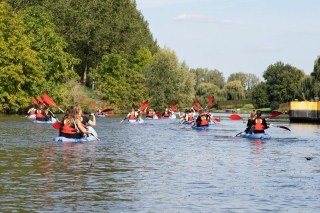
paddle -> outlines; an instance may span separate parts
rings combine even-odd
[[[284,126],[276,126],[276,127],[285,129],[289,131],[291,131],[288,127]]]
[[[206,110],[207,108],[214,100],[214,96],[211,96],[208,101],[207,106],[205,108]]]
[[[101,111],[103,112],[107,112],[115,110],[112,108],[107,108],[103,110]]]
[[[58,107],[56,103],[49,97],[50,96],[45,93],[43,96],[44,101],[50,105],[54,107],[59,109],[60,111],[64,113],[64,111],[62,109]]]
[[[45,102],[39,95],[37,98],[40,102],[42,106],[46,106]],[[53,111],[50,111],[49,107],[48,109],[50,113],[51,113],[52,117],[57,119],[58,120],[54,115],[52,112]],[[52,120],[51,117],[50,120]]]
[[[266,119],[271,119],[277,116],[282,114],[282,112],[276,112],[274,113],[270,116]]]
[[[128,118],[126,116],[124,119],[116,123],[120,124],[125,120]]]
[[[32,98],[32,102],[36,105],[38,106],[38,104],[37,100],[33,97]]]
[[[61,126],[61,122],[56,122],[52,124],[53,128],[59,130]],[[91,135],[97,139],[98,141],[102,141],[92,133],[89,135]]]
[[[161,113],[159,110],[158,112],[156,112],[157,117],[159,118],[157,119],[161,119],[162,118]]]
[[[230,114],[230,119],[233,120],[242,120],[244,119],[240,116],[236,114],[232,114],[231,116]]]
[[[221,122],[220,118],[214,118],[215,121],[220,122]]]
[[[173,111],[175,111],[175,109],[176,103],[172,105],[171,105],[170,109]]]

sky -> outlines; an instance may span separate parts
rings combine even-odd
[[[137,7],[149,24],[150,31],[160,47],[168,47],[175,52],[180,62],[185,61],[190,68],[207,68],[211,70],[216,69],[220,71],[226,79],[233,73],[239,72],[256,74],[263,81],[263,72],[271,65],[280,61],[303,70],[308,76],[313,70],[314,62],[320,54],[320,0],[136,0]]]

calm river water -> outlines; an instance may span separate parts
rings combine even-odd
[[[178,119],[145,120],[142,125],[117,124],[123,117],[97,118],[96,130],[101,141],[82,143],[69,143],[53,142],[53,138],[59,134],[50,124],[34,124],[29,120],[20,115],[0,115],[0,167],[1,171],[0,190],[0,212],[207,212],[320,212],[320,149],[319,142],[320,130],[319,125],[301,124],[290,124],[287,118],[279,117],[271,120],[274,126],[267,130],[273,139],[265,141],[233,137],[245,128],[243,121],[233,121],[229,119],[230,114],[215,114],[222,119],[220,123],[212,126],[214,130],[208,131],[198,131],[178,123]],[[289,127],[291,132],[275,126],[282,125]],[[249,115],[240,115],[245,118]]]

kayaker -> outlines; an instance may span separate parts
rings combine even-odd
[[[155,113],[154,109],[151,109],[147,110],[147,112],[146,117],[149,118],[154,118],[156,114]]]
[[[27,113],[28,115],[26,116],[31,116],[37,114],[35,113],[36,109],[33,107],[29,109]]]
[[[206,110],[201,109],[200,111],[199,109],[199,114],[196,120],[196,126],[198,127],[209,126],[209,115],[204,111]]]
[[[49,121],[50,119],[46,114],[41,104],[39,104],[39,105],[35,112],[36,116],[36,120],[41,121]]]
[[[188,117],[189,111],[188,109],[185,109],[184,114],[181,115],[179,110],[179,114],[178,114],[181,119],[182,122],[184,122],[188,121]]]
[[[100,115],[104,115],[104,113],[103,113],[101,108],[98,108],[97,114]]]
[[[262,112],[259,110],[257,110],[256,113],[256,118],[257,119],[253,120],[252,125],[254,125],[254,131],[252,132],[257,133],[265,133],[265,131],[264,130],[272,126],[272,124],[268,125],[265,119],[261,117]]]
[[[138,109],[132,108],[131,113],[130,111],[126,117],[126,119],[131,120],[138,120],[140,115],[138,111]]]
[[[170,113],[167,107],[164,112],[162,114],[163,117],[166,118],[170,117]]]
[[[52,120],[52,118],[56,118],[55,117],[52,112],[51,112],[47,106],[44,107],[44,112],[47,118],[47,119]]]
[[[64,117],[62,118],[61,125],[59,133],[59,137],[60,136],[68,138],[80,138],[84,137],[84,134],[91,134],[91,132],[85,129],[82,124],[79,118],[81,115],[81,110],[79,110],[79,108],[73,106],[69,106],[65,113]]]
[[[253,123],[257,116],[256,115],[256,111],[254,110],[250,113],[250,117],[248,119],[247,123],[247,127],[244,131],[248,134],[250,133],[251,135],[253,132],[253,125],[254,125]]]
[[[89,125],[91,126],[95,126],[96,124],[96,118],[94,113],[91,113],[90,116],[92,116],[92,120],[89,120],[91,119],[87,116],[83,115],[83,114],[82,110],[80,106],[74,106],[74,109],[77,111],[79,111],[80,116],[78,117],[80,120],[84,128],[85,128]]]

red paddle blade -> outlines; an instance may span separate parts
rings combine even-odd
[[[103,110],[101,111],[103,112],[107,112],[115,110],[112,108],[107,108]]]
[[[232,114],[231,116],[230,114],[230,119],[233,120],[242,120],[242,117],[236,114]]]
[[[282,112],[277,112],[273,113],[270,117],[269,115],[268,119],[271,119],[277,116],[282,114]]]
[[[60,129],[61,125],[61,122],[55,122],[57,123],[53,123],[52,125],[54,129]]]
[[[113,115],[113,113],[108,113],[107,115],[108,117],[112,117]]]
[[[37,98],[42,105],[44,103],[43,99],[39,96]]]
[[[214,96],[211,96],[208,101],[207,106],[209,106],[214,100]]]
[[[284,126],[277,126],[277,127],[285,129],[289,131],[291,131],[288,127]]]
[[[142,104],[141,106],[144,105],[148,104],[148,100],[145,100]]]
[[[215,121],[219,122],[222,121],[218,118],[214,118]]]
[[[170,109],[173,111],[175,111],[175,105],[177,104],[172,104],[174,105],[171,105]]]
[[[209,109],[210,110],[216,106],[218,105],[216,104],[212,105]]]
[[[50,105],[54,107],[58,108],[58,107],[54,101],[45,93],[43,96],[44,101]]]
[[[33,97],[32,96],[32,101],[35,105],[39,105],[38,104],[37,100]]]

